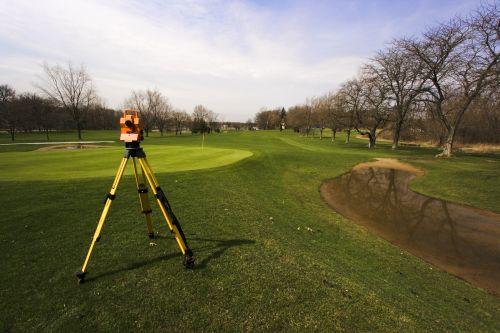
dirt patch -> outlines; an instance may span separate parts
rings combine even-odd
[[[109,146],[100,145],[80,144],[67,144],[63,145],[56,145],[48,146],[37,149],[37,151],[46,151],[63,150],[67,150],[86,149],[107,148],[111,147]]]
[[[425,174],[425,171],[409,164],[400,161],[396,159],[388,158],[377,158],[373,161],[358,164],[351,170],[358,170],[372,168],[381,168],[401,170],[410,172],[416,174],[420,176]]]
[[[500,153],[500,145],[496,144],[462,144],[458,143],[453,146],[458,150],[465,153]],[[435,148],[439,148],[439,145],[434,142],[430,141],[408,141],[404,140],[399,142],[403,146],[429,147]],[[384,142],[388,143],[393,142],[389,138],[377,137],[377,142]],[[368,135],[357,134],[355,137],[359,139],[363,139],[368,140]]]
[[[469,145],[462,147],[457,148],[459,149],[463,152],[468,153],[500,153],[500,145],[488,144],[472,144],[474,145]]]

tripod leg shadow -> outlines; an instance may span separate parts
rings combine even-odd
[[[196,270],[206,268],[209,262],[222,256],[227,249],[245,245],[255,244],[255,241],[246,239],[234,239],[224,240],[201,238],[190,238],[193,242],[198,243],[198,242],[208,244],[204,246],[197,246],[193,248],[195,254],[200,253],[209,252],[207,256],[202,256],[200,261],[196,263],[193,269]],[[161,256],[145,261],[137,261],[125,267],[109,271],[87,278],[85,282],[90,282],[101,278],[137,269],[149,265],[165,260],[169,260],[175,258],[181,258],[181,253],[172,253],[165,256]],[[158,235],[157,238],[170,238],[164,236]]]
[[[178,253],[173,253],[168,255],[164,256],[157,257],[150,260],[142,261],[138,261],[128,265],[128,266],[121,268],[109,271],[93,276],[86,278],[85,282],[90,282],[104,277],[113,275],[118,274],[124,272],[133,270],[165,260],[169,260],[176,257],[180,258],[182,256]]]
[[[198,261],[193,269],[197,270],[206,268],[209,262],[222,256],[226,250],[230,248],[235,247],[246,245],[255,244],[255,241],[246,239],[235,239],[221,240],[217,239],[197,238],[189,239],[197,243],[198,241],[210,244],[212,243],[213,245],[198,247],[198,246],[193,248],[195,255],[198,253],[198,259],[200,259],[199,253],[212,250],[213,251],[206,256],[202,257],[201,261]]]

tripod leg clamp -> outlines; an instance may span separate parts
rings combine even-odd
[[[106,203],[108,199],[113,200],[117,197],[116,196],[115,194],[107,193],[106,195],[103,203],[105,204]]]

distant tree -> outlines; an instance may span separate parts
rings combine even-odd
[[[267,108],[261,108],[261,110],[256,114],[255,118],[255,122],[258,128],[263,130],[274,129],[278,129],[280,125],[281,113],[281,108],[270,110],[265,109]]]
[[[329,110],[330,104],[329,106],[329,101],[326,95],[319,97],[313,99],[311,104],[312,116],[312,121],[315,127],[319,128],[320,132],[320,140],[324,139],[323,138],[323,132],[325,128],[329,122],[330,118]]]
[[[181,111],[177,110],[172,112],[172,120],[174,125],[175,131],[175,135],[182,135],[182,131],[184,127],[186,127],[190,120],[190,116],[189,115],[186,111]]]
[[[143,129],[147,138],[155,125],[155,116],[153,110],[155,106],[156,101],[155,100],[156,95],[155,90],[150,90],[142,91],[132,91],[131,96],[125,100],[125,107],[133,109],[138,110],[140,114],[142,123],[143,125]]]
[[[346,132],[346,138],[345,142],[347,145],[350,141],[351,131],[356,128],[357,114],[362,107],[363,109],[363,103],[365,102],[362,95],[362,85],[358,79],[352,79],[343,84],[337,95],[337,107],[339,111],[340,119],[342,125]]]
[[[355,127],[358,132],[363,135],[368,135],[369,141],[368,147],[371,148],[375,147],[377,137],[379,129],[383,127],[390,118],[391,114],[391,107],[390,102],[387,96],[389,93],[389,87],[377,76],[370,72],[370,68],[359,81],[361,89],[361,99],[364,101],[354,110],[356,116]]]
[[[327,120],[326,119],[327,126],[331,129],[332,133],[331,141],[334,142],[336,138],[336,133],[342,129],[342,113],[341,115],[342,109],[341,100],[339,95],[331,92],[324,96],[325,109]]]
[[[12,141],[15,141],[15,136],[16,130],[19,125],[20,118],[18,113],[14,106],[16,92],[11,86],[5,85],[0,85],[0,120],[2,124],[7,127]]]
[[[207,133],[209,130],[208,121],[209,111],[205,106],[201,105],[196,105],[194,108],[192,115],[192,123],[191,132],[194,133]]]
[[[119,119],[121,116],[121,112],[107,108],[103,102],[97,99],[87,113],[87,116],[85,124],[86,128],[93,129],[116,129],[119,123]]]
[[[209,109],[206,115],[206,121],[208,125],[208,133],[210,133],[213,131],[217,132],[218,134],[220,131],[220,120],[219,122],[220,115],[210,110]]]
[[[287,115],[285,108],[283,107],[280,113],[280,121],[279,128],[280,126],[280,131],[283,131],[286,127],[286,113]]]
[[[255,123],[251,120],[253,119],[248,119],[245,124],[245,127],[248,128],[246,129],[250,131],[254,129],[255,125]]]
[[[160,133],[162,137],[166,129],[167,125],[170,121],[173,108],[166,97],[160,92],[156,89],[152,90],[146,90],[146,100],[148,112],[151,114],[153,124],[152,125],[156,127]]]
[[[76,68],[70,64],[65,68],[59,65],[51,66],[44,64],[43,69],[42,82],[36,86],[49,98],[59,103],[61,107],[71,115],[77,130],[79,140],[82,139],[81,131],[82,131],[86,112],[87,112],[96,98],[96,94],[93,85],[91,77],[83,66]]]
[[[295,131],[308,136],[311,131],[313,121],[312,116],[312,109],[308,100],[305,104],[300,105],[296,105],[289,108],[287,115],[287,119],[288,123]]]
[[[35,128],[40,132],[44,131],[48,142],[50,139],[49,133],[51,129],[55,128],[56,124],[54,122],[56,118],[55,111],[56,113],[56,108],[51,100],[43,98],[36,94],[32,93],[24,93],[19,96],[16,102],[17,107],[19,112],[23,115],[22,119],[25,124],[24,127],[28,130]]]

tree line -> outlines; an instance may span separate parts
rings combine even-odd
[[[451,156],[455,139],[472,142],[500,142],[500,80],[499,55],[500,17],[497,2],[481,6],[467,17],[457,17],[428,29],[420,37],[408,37],[395,39],[363,65],[356,77],[345,82],[337,89],[321,96],[308,99],[304,104],[291,107],[286,114],[286,125],[308,136],[314,128],[320,129],[320,138],[325,127],[333,131],[332,141],[339,130],[345,131],[348,143],[352,130],[369,138],[369,148],[374,147],[378,136],[389,132],[393,150],[398,147],[402,138],[434,141],[444,149],[439,156]],[[262,110],[256,114],[255,121],[261,129],[278,128],[279,111],[273,110]]]
[[[82,111],[75,113],[54,99],[35,93],[24,93],[18,94],[13,88],[3,83],[0,87],[0,128],[8,132],[12,141],[15,141],[16,134],[20,132],[28,133],[31,132],[37,132],[44,133],[47,140],[50,140],[50,135],[55,131],[69,130],[78,129],[78,138],[82,139],[81,132],[84,127],[88,129],[102,130],[115,128],[121,113],[106,107],[101,103],[91,103],[83,105],[77,110]]]
[[[43,72],[36,86],[38,93],[17,93],[14,88],[6,84],[0,84],[0,129],[8,132],[13,142],[18,132],[44,132],[48,141],[52,132],[60,130],[77,130],[77,139],[81,140],[83,129],[95,130],[119,128],[118,120],[121,116],[121,112],[106,107],[97,93],[92,80],[84,66],[76,67],[70,64],[66,66],[43,64]],[[193,133],[205,133],[220,132],[223,125],[238,129],[242,127],[242,123],[222,123],[220,115],[202,105],[195,106],[191,114],[173,107],[166,96],[157,89],[150,89],[143,91],[132,91],[130,95],[124,102],[125,108],[131,108],[139,110],[146,137],[152,130],[158,130],[163,137],[165,132],[171,131],[178,135],[188,129]]]

